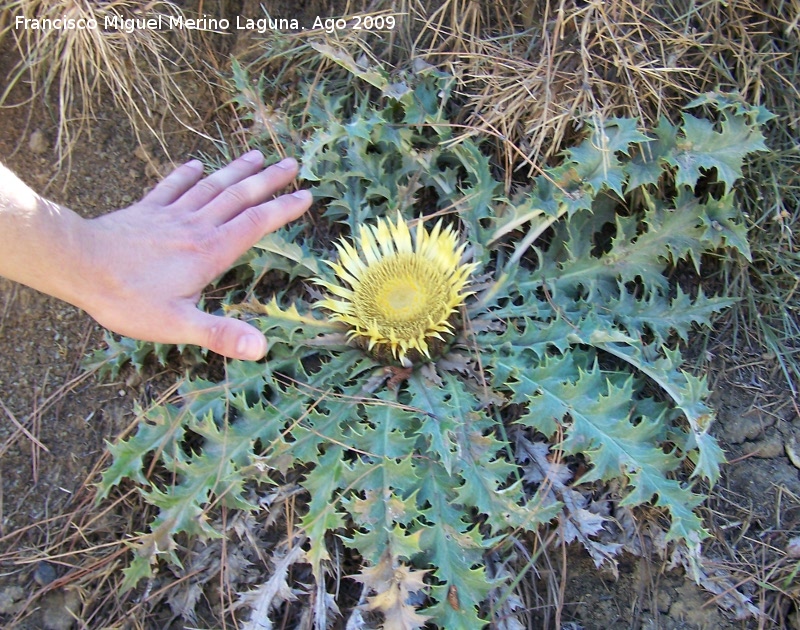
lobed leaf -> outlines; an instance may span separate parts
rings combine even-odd
[[[675,152],[666,158],[667,163],[677,168],[676,185],[692,188],[703,175],[703,171],[715,170],[718,180],[725,183],[729,191],[742,175],[742,164],[746,155],[753,152],[767,150],[763,135],[758,126],[753,124],[743,115],[732,115],[723,110],[722,115],[721,130],[717,132],[712,121],[695,117],[687,113],[683,114],[682,138],[678,140]]]

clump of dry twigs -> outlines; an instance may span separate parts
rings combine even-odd
[[[660,116],[674,117],[689,100],[710,89],[738,90],[748,102],[761,103],[770,90],[778,90],[796,104],[799,92],[786,77],[779,62],[790,54],[788,49],[796,43],[796,16],[793,23],[782,2],[758,3],[748,0],[703,3],[614,0],[607,2],[582,2],[521,0],[501,10],[500,3],[476,3],[463,0],[449,0],[432,10],[410,0],[406,10],[424,24],[414,41],[414,53],[447,67],[460,78],[464,103],[463,121],[473,133],[487,134],[503,140],[509,165],[549,158],[562,148],[575,119],[605,120],[615,116],[638,116],[646,124],[655,124]]]

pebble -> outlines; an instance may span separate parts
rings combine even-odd
[[[744,454],[763,459],[773,459],[785,455],[785,449],[783,437],[778,431],[768,431],[762,440],[750,442],[745,442],[742,446]]]
[[[37,129],[32,132],[29,137],[29,147],[32,153],[39,155],[47,152],[49,148],[45,135],[40,129]]]
[[[140,373],[136,371],[131,371],[128,375],[125,380],[125,385],[130,388],[135,388],[142,384],[142,378]]]
[[[149,163],[151,160],[149,153],[146,148],[141,145],[136,147],[133,153],[134,157],[145,163]]]
[[[732,444],[739,444],[749,440],[754,440],[760,436],[765,429],[773,425],[775,421],[773,417],[760,413],[755,409],[751,409],[742,413],[738,413],[735,409],[728,412],[727,416],[724,421],[723,438]]]
[[[656,603],[658,611],[662,614],[667,614],[673,602],[673,599],[669,592],[664,588],[662,588],[657,592],[656,599]]]
[[[796,432],[791,431],[784,441],[784,446],[786,455],[790,462],[795,468],[800,469],[800,449],[798,449],[798,444]]]
[[[56,579],[57,575],[55,567],[51,563],[44,561],[40,561],[37,565],[33,575],[34,581],[41,586],[46,586]]]
[[[693,585],[685,584],[678,588],[676,597],[670,606],[668,614],[672,621],[683,622],[686,626],[699,628],[710,627],[714,627],[708,625],[709,617],[713,618],[709,613],[704,606],[705,602],[698,588]],[[677,627],[685,627],[683,624]]]
[[[41,608],[43,626],[45,630],[69,630],[73,627],[75,619],[80,611],[81,603],[80,597],[75,590],[60,589],[46,594],[42,600]]]
[[[800,535],[792,538],[787,542],[786,549],[787,556],[791,558],[800,558]]]
[[[5,615],[14,613],[18,603],[22,600],[24,600],[25,594],[23,590],[20,586],[8,586],[0,590],[0,615]]]

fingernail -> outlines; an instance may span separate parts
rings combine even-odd
[[[243,155],[241,159],[247,162],[255,164],[263,164],[264,160],[263,156],[259,150],[253,150]]]
[[[265,340],[262,336],[251,334],[245,334],[239,338],[236,347],[236,351],[238,356],[245,360],[259,360],[266,352],[266,344]]]
[[[291,197],[292,196],[301,200],[306,201],[310,199],[312,195],[310,191],[306,189],[301,189],[291,193]]]
[[[197,159],[193,159],[185,164],[185,166],[197,171],[203,171],[204,169],[203,165],[201,161]]]
[[[297,163],[295,159],[290,157],[288,157],[283,159],[283,160],[276,164],[277,167],[282,169],[289,170],[296,168]]]

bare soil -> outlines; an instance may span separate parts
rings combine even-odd
[[[38,561],[53,532],[49,520],[91,504],[81,503],[108,441],[112,441],[132,422],[134,405],[151,399],[153,383],[166,384],[173,377],[152,370],[145,381],[128,371],[116,382],[102,382],[81,370],[81,359],[103,342],[100,327],[78,309],[0,278],[0,625],[9,628],[50,628],[91,627],[73,625],[70,611],[80,618],[90,613],[72,590],[50,587],[71,567],[69,558],[42,564]],[[800,627],[800,619],[791,602],[798,597],[798,585],[791,572],[794,560],[786,553],[789,540],[800,535],[800,473],[789,457],[800,434],[800,417],[787,387],[769,359],[732,350],[720,343],[712,369],[715,407],[720,411],[716,432],[730,456],[722,480],[704,509],[714,538],[707,551],[720,564],[719,584],[725,576],[762,610],[762,620],[735,621],[733,613],[716,605],[723,601],[666,566],[630,557],[622,559],[619,579],[597,570],[579,549],[570,549],[560,621],[563,628],[659,628],[668,629]],[[54,146],[55,122],[47,108],[38,105],[0,110],[0,158],[34,188],[89,218],[130,204],[152,186],[168,161],[154,142],[144,148],[156,166],[147,163],[127,120],[111,109],[101,110],[89,136],[74,148],[71,172],[57,171]],[[183,161],[199,148],[198,138],[178,129],[166,138],[174,160]],[[5,77],[12,59],[7,44],[0,51],[0,77]],[[22,620],[9,625],[26,599],[30,604]],[[556,622],[553,614],[542,617]]]
[[[0,277],[0,558],[29,556],[30,562],[4,564],[0,574],[0,625],[14,617],[20,601],[41,593],[45,596],[19,628],[69,627],[63,602],[75,607],[74,597],[58,590],[46,595],[48,583],[66,571],[70,562],[52,563],[43,579],[36,555],[48,544],[51,518],[76,510],[76,497],[86,495],[86,485],[94,480],[90,474],[103,455],[106,441],[113,441],[132,421],[135,402],[144,403],[145,386],[135,374],[126,373],[127,381],[101,382],[80,367],[85,354],[102,345],[102,329],[81,310]],[[156,141],[140,145],[128,120],[112,108],[100,109],[87,134],[73,149],[70,168],[59,168],[55,144],[57,126],[51,111],[38,102],[31,106],[0,109],[0,159],[31,187],[85,217],[93,217],[132,204],[158,181],[158,176],[173,166]],[[194,150],[210,148],[200,144],[200,139],[174,124],[175,131],[166,135],[171,156],[176,162],[187,161]],[[7,40],[0,48],[0,75],[3,86],[15,59]],[[22,86],[12,93],[11,103],[23,101],[27,95]]]

